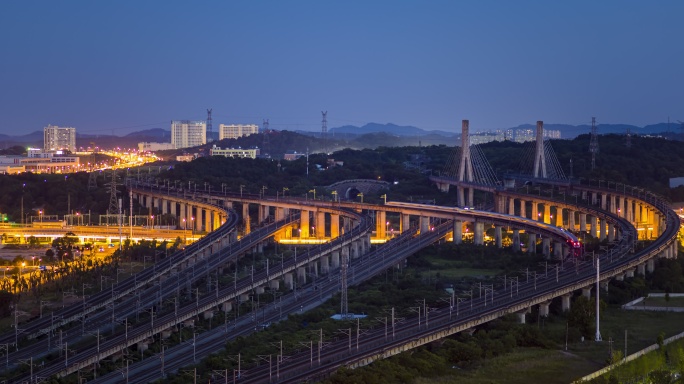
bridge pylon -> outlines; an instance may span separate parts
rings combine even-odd
[[[458,181],[463,182],[473,182],[473,167],[470,149],[469,130],[469,120],[462,120],[461,151],[461,155],[458,174]],[[468,189],[468,195],[467,206],[473,206],[473,200],[474,192],[473,188],[467,188],[460,186],[457,187],[458,201],[458,205],[462,207],[466,205],[465,196],[465,190]]]
[[[567,180],[563,170],[548,138],[545,138],[543,126],[543,121],[537,121],[536,130],[536,140],[532,146],[528,146],[522,158],[520,165],[522,175],[536,179],[559,180]]]
[[[496,186],[500,184],[494,172],[483,153],[478,145],[471,145],[469,134],[469,120],[462,120],[461,146],[456,146],[449,159],[443,171],[436,182],[442,192],[449,192],[449,187],[453,185],[457,187],[457,204],[462,207],[467,206],[471,207],[474,206],[474,190],[481,186],[486,187]]]
[[[536,138],[535,155],[534,162],[533,177],[538,178],[547,178],[546,157],[544,151],[543,125],[543,121],[537,121],[536,128]]]

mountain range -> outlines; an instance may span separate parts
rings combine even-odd
[[[416,137],[433,135],[447,137],[460,137],[461,133],[460,123],[454,127],[454,131],[434,130],[429,131],[413,126],[401,126],[390,123],[386,124],[370,123],[360,127],[349,125],[333,128],[328,131],[329,135],[362,135],[372,133],[384,132],[396,136],[412,136]],[[597,125],[598,134],[624,134],[629,131],[632,135],[653,135],[668,132],[674,132],[680,129],[680,124],[659,123],[641,127],[625,124],[601,124]],[[591,133],[591,125],[548,124],[544,123],[544,130],[557,130],[561,132],[561,138],[566,139],[573,139],[579,135]],[[506,130],[529,129],[536,129],[536,125],[532,124],[522,124],[514,127],[506,128]],[[320,132],[302,131],[296,131],[299,133],[320,136]],[[471,134],[485,133],[490,131],[479,131],[471,126]]]
[[[445,144],[454,143],[454,139],[460,137],[460,124],[455,124],[454,131],[434,130],[426,130],[413,126],[402,126],[390,123],[385,124],[369,123],[360,127],[351,125],[332,128],[327,132],[330,138],[352,140],[364,135],[375,135],[383,132],[386,137],[406,138],[426,145],[443,143]],[[170,131],[162,128],[154,128],[127,134],[123,136],[77,133],[77,147],[128,148],[137,148],[138,142],[170,142]],[[629,132],[633,135],[653,135],[679,131],[680,124],[657,123],[641,127],[625,124],[598,124],[597,129],[599,134],[624,134]],[[0,148],[8,148],[15,145],[42,147],[43,141],[43,131],[36,131],[25,135],[12,135],[0,134]],[[545,124],[544,128],[548,130],[560,130],[562,139],[571,139],[582,134],[587,134],[591,132],[591,125]],[[523,124],[506,129],[536,129],[534,124]],[[300,134],[317,137],[321,136],[321,132],[303,131],[295,131]],[[478,130],[471,127],[471,134],[477,134]]]

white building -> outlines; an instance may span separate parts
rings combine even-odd
[[[35,148],[29,147],[27,150],[27,154],[29,158],[48,158],[52,157],[55,153],[55,151],[51,151],[45,150],[39,148]]]
[[[65,128],[49,125],[44,128],[44,149],[47,151],[63,150],[76,151],[76,129],[69,127]]]
[[[138,145],[138,149],[140,153],[147,152],[154,152],[164,150],[168,150],[175,149],[174,144],[170,143],[143,142],[139,142]]]
[[[246,136],[259,133],[259,129],[257,125],[230,125],[220,124],[219,129],[219,140],[226,139],[232,139],[237,138],[242,136]]]
[[[175,149],[182,148],[194,147],[206,144],[206,121],[192,121],[182,120],[180,121],[171,121],[171,142]]]
[[[229,148],[223,149],[214,145],[210,151],[210,156],[218,156],[244,158],[250,158],[254,159],[260,154],[260,150],[257,148],[250,149],[234,148]]]
[[[20,161],[21,166],[23,166],[27,172],[42,173],[58,173],[77,172],[80,168],[80,161],[79,157],[73,156],[53,156],[48,158],[39,157],[27,158],[22,158]]]

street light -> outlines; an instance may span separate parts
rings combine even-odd
[[[364,197],[363,193],[360,193],[356,196],[359,196],[361,199],[361,203],[363,203],[363,197]]]
[[[152,224],[151,228],[154,229],[154,215],[151,215]]]
[[[309,193],[313,193],[313,198],[315,201],[316,197],[316,191],[317,190],[313,189],[308,191]]]
[[[243,195],[243,188],[246,186],[244,185],[240,185],[240,195],[241,199]]]
[[[285,197],[286,193],[286,191],[289,191],[289,188],[285,187],[283,187],[282,192],[282,196]]]
[[[39,210],[40,223],[41,222],[42,224],[42,218],[43,210]]]
[[[387,196],[388,195],[384,194],[379,197],[384,199],[384,204],[386,204]]]
[[[333,201],[337,202],[335,201],[337,201],[338,193],[336,190],[334,190],[330,193],[334,196]]]

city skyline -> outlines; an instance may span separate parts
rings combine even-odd
[[[0,93],[0,134],[27,134],[51,124],[76,127],[80,133],[121,134],[157,127],[167,128],[171,119],[205,120],[207,108],[212,108],[214,124],[258,124],[269,118],[271,129],[320,131],[322,111],[329,111],[328,126],[361,125],[372,122],[415,126],[425,130],[458,131],[461,119],[470,119],[473,132],[513,127],[543,119],[546,123],[589,124],[593,115],[598,122],[643,125],[684,119],[678,87],[684,79],[681,70],[684,52],[677,40],[684,30],[679,20],[684,4],[666,0],[655,5],[635,2],[548,4],[541,2],[490,2],[473,4],[462,2],[387,2],[339,4],[262,2],[257,4],[209,2],[199,4],[126,2],[113,4],[75,2],[60,4],[39,1],[0,3],[0,26],[5,37],[2,50],[12,59],[0,63],[1,82]]]

